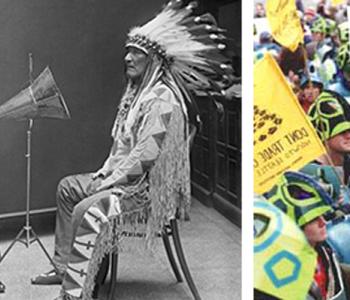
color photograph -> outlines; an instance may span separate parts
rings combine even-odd
[[[273,299],[311,299],[315,300],[350,299],[350,190],[350,78],[349,1],[266,0],[254,2],[254,56],[254,105],[253,109],[254,179],[254,243],[253,247],[254,265],[254,299],[268,300]]]

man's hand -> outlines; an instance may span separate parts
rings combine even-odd
[[[101,185],[102,179],[101,177],[98,177],[96,178],[92,181],[91,182],[88,186],[87,188],[87,192],[89,196],[95,193],[96,193],[97,188]]]
[[[231,100],[235,97],[237,98],[241,98],[242,96],[242,89],[241,84],[233,84],[233,85],[229,87],[229,88],[225,90],[225,98],[229,100]]]

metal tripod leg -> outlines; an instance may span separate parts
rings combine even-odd
[[[32,243],[36,241],[37,241],[41,248],[42,249],[49,260],[52,266],[53,266],[57,273],[59,273],[59,271],[56,266],[51,257],[47,251],[37,235],[31,227],[29,227],[29,231],[31,232],[34,237],[34,239],[29,242]]]
[[[25,155],[27,164],[26,173],[26,223],[16,237],[11,243],[2,256],[0,256],[0,263],[2,262],[13,246],[16,242],[20,242],[26,245],[27,249],[33,242],[37,241],[47,257],[57,272],[58,272],[58,269],[38,237],[30,225],[30,202],[31,180],[31,136],[34,120],[32,119],[28,119],[27,138],[27,150]],[[33,60],[32,55],[33,54],[29,53],[29,80],[32,85],[33,82]],[[24,240],[20,239],[23,234],[25,234]],[[33,101],[36,102],[36,101],[33,95]],[[31,234],[34,237],[31,241]]]
[[[25,228],[23,227],[16,237],[11,243],[5,251],[4,253],[0,258],[0,263],[2,262],[5,257],[9,252],[14,245],[17,241],[21,241],[20,238],[24,232],[25,230]]]
[[[37,235],[34,231],[31,226],[24,226],[13,241],[11,243],[0,258],[0,264],[4,259],[5,257],[10,251],[16,242],[19,242],[24,244],[28,248],[30,244],[31,244],[37,241],[39,245],[57,272],[58,272],[58,270],[55,264],[47,251]],[[20,239],[24,233],[25,235],[25,240]],[[30,239],[31,235],[33,236],[33,239]]]

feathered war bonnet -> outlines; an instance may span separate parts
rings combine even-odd
[[[226,31],[218,27],[213,16],[208,13],[198,16],[194,15],[193,11],[197,6],[197,2],[192,2],[184,6],[182,0],[172,0],[151,20],[142,26],[133,28],[129,31],[126,47],[132,46],[140,49],[146,53],[153,53],[163,61],[163,71],[172,77],[186,97],[189,98],[189,91],[199,94],[211,94],[220,93],[232,83],[233,71],[230,59],[228,55],[225,42],[227,38],[222,34]]]

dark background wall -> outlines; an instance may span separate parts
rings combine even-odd
[[[147,21],[165,1],[159,0],[146,1],[128,0],[93,1],[85,0],[9,0],[0,2],[0,103],[4,102],[26,86],[28,79],[28,52],[32,52],[34,57],[34,72],[35,78],[48,64],[71,112],[72,119],[68,121],[38,120],[34,125],[32,139],[32,209],[55,206],[55,190],[59,179],[68,174],[93,171],[99,168],[108,154],[110,143],[109,135],[123,86],[123,62],[125,37],[130,27]],[[26,149],[26,123],[0,120],[0,214],[25,210],[25,183],[26,161],[24,156]]]
[[[57,120],[39,120],[34,122],[32,138],[32,209],[55,207],[55,192],[57,184],[62,177],[69,174],[94,171],[99,168],[108,154],[110,145],[110,132],[124,84],[123,69],[124,44],[126,35],[130,27],[145,22],[156,13],[165,1],[161,0],[143,1],[127,0],[1,0],[0,8],[0,105],[28,85],[28,53],[32,51],[34,59],[34,78],[48,65],[49,65],[70,110],[73,119],[67,121]],[[25,157],[26,145],[26,123],[0,119],[0,215],[25,210],[26,161]],[[230,31],[240,40],[240,29],[233,28],[233,19]],[[230,22],[226,11],[225,26]],[[240,15],[240,11],[234,14]]]

